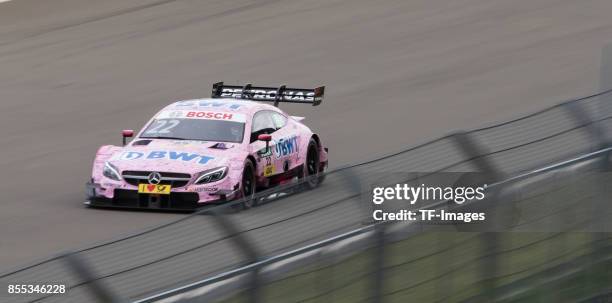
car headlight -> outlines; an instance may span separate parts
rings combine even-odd
[[[108,178],[116,181],[120,181],[121,179],[121,177],[119,173],[118,174],[118,170],[115,166],[108,162],[105,162],[104,168],[103,171],[103,175]]]
[[[200,174],[198,178],[196,179],[195,184],[202,184],[209,183],[221,180],[222,179],[226,176],[228,169],[228,167],[224,166],[225,167],[220,167],[208,170],[201,173]]]

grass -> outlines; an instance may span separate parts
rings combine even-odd
[[[517,207],[530,211],[524,216],[533,229],[526,232],[513,232],[495,233],[497,243],[491,247],[491,233],[467,232],[425,232],[385,246],[383,291],[385,303],[424,302],[461,302],[465,300],[491,302],[490,291],[495,290],[495,301],[508,302],[574,302],[603,291],[612,284],[612,276],[605,267],[590,263],[589,257],[594,251],[601,252],[603,247],[612,247],[609,235],[586,232],[569,232],[551,231],[555,224],[566,224],[574,230],[574,223],[590,219],[593,213],[581,211],[598,197],[593,185],[608,179],[597,175],[591,177],[572,178],[563,182],[554,182],[548,189],[537,188],[538,193],[523,193]],[[265,302],[331,302],[346,303],[369,302],[376,281],[373,253],[370,249],[339,260],[330,257],[312,265],[293,272],[284,278],[265,284],[262,294]],[[559,279],[545,271],[573,260],[584,260],[579,264],[587,269]],[[223,301],[227,303],[247,302],[246,293],[239,293]],[[542,225],[547,219],[546,213],[559,218]],[[511,291],[502,291],[507,285],[512,285]],[[545,232],[536,232],[532,230],[549,230]],[[524,219],[520,226],[527,226]]]

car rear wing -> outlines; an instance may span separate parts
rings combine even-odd
[[[325,87],[323,86],[312,89],[294,88],[288,88],[284,85],[277,87],[260,87],[247,84],[243,86],[233,85],[226,85],[222,82],[213,84],[212,93],[212,98],[228,98],[243,99],[257,101],[263,101],[274,102],[274,106],[278,106],[279,102],[288,103],[306,103],[315,106],[319,105],[322,101]]]

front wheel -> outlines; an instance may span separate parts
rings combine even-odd
[[[256,179],[254,165],[251,160],[246,159],[244,168],[242,176],[241,193],[242,197],[244,200],[241,204],[242,208],[247,209],[256,206],[255,196],[256,190]]]

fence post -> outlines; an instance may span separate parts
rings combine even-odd
[[[68,253],[64,257],[69,268],[79,277],[84,280],[83,284],[86,284],[93,294],[98,300],[99,302],[108,303],[124,302],[120,298],[109,289],[99,278],[88,264],[76,253]]]
[[[483,260],[481,268],[481,275],[483,279],[484,297],[488,303],[495,301],[496,293],[496,285],[495,281],[498,270],[498,261],[497,250],[499,238],[498,232],[488,232],[486,231],[481,233],[481,240],[483,252]],[[503,179],[503,172],[497,168],[495,164],[489,159],[484,158],[488,153],[484,148],[480,146],[465,132],[457,132],[452,136],[459,150],[464,154],[467,159],[472,161],[474,165],[479,171],[484,173],[487,179],[492,182]]]
[[[436,288],[436,301],[441,303],[443,298],[445,300],[453,296],[454,290],[454,286],[455,270],[447,270],[450,268],[452,269],[455,261],[455,247],[457,244],[456,235],[442,231],[434,231],[437,235],[437,250],[440,251],[446,250],[446,257],[444,257],[444,253],[436,258],[436,266],[435,271],[439,274],[447,272],[444,276],[437,279]]]
[[[375,243],[373,260],[372,265],[374,270],[373,281],[373,288],[372,303],[382,303],[384,295],[384,287],[385,283],[384,278],[385,265],[386,243],[386,225],[383,223],[377,224],[374,230],[374,239]]]
[[[248,263],[254,263],[260,260],[261,255],[253,243],[251,243],[247,237],[242,233],[239,230],[234,222],[225,216],[220,214],[213,209],[204,212],[211,214],[213,220],[222,231],[231,238],[238,249],[242,252]],[[254,303],[262,302],[261,297],[259,275],[260,268],[254,268],[250,276],[249,285],[249,302]]]
[[[371,215],[373,210],[373,204],[368,202],[364,200],[364,192],[367,184],[363,184],[362,180],[353,170],[353,168],[349,168],[339,172],[346,182],[345,188],[349,189],[351,193],[353,193],[358,196],[357,201],[359,208],[363,210],[364,219],[361,223],[364,225],[370,225],[375,223]]]
[[[612,92],[609,92],[612,88],[612,44],[607,44],[602,50],[602,57],[600,71],[600,75],[599,92],[608,92],[602,95],[598,96],[598,103],[599,107],[598,110],[606,116],[612,114]]]
[[[460,151],[465,155],[467,159],[472,161],[475,167],[481,172],[483,172],[494,181],[500,180],[503,176],[503,173],[498,169],[494,163],[485,157],[488,153],[471,138],[468,133],[464,132],[457,132],[451,136],[455,141],[455,143]]]
[[[590,116],[586,109],[582,106],[583,102],[571,101],[563,104],[562,106],[575,121],[578,127],[583,127],[584,129],[592,139],[597,144],[594,150],[598,150],[607,147],[607,140],[605,132],[601,127],[599,123],[596,123],[594,118]]]
[[[601,209],[605,209],[607,200],[605,195],[598,186],[594,191],[592,210],[592,218],[598,218],[591,221],[589,230],[591,237],[591,257],[589,261],[589,265],[587,271],[592,275],[596,275],[599,269],[595,264],[603,250],[601,244],[607,236],[603,231],[606,231],[603,227],[605,223],[601,222],[603,219],[599,213]],[[603,128],[597,123],[594,120],[585,109],[581,103],[577,102],[568,102],[563,105],[567,112],[575,119],[577,126],[583,126],[584,130],[588,133],[593,141],[596,142],[595,150],[605,148],[609,145],[607,141],[606,134]],[[610,167],[609,156],[607,155],[601,159],[603,169],[607,171]],[[607,105],[603,99],[604,97],[600,95],[600,105],[606,106]],[[590,279],[585,279],[583,283],[587,284],[591,283]],[[586,285],[583,287],[588,287],[591,285]],[[603,76],[603,67],[602,69],[602,78]]]

